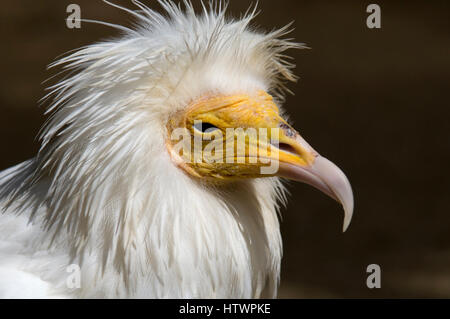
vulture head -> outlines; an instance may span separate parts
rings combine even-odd
[[[160,1],[164,13],[158,13],[134,0],[137,10],[121,8],[133,16],[136,22],[133,28],[118,27],[122,33],[119,37],[89,45],[53,63],[52,67],[61,67],[67,76],[51,87],[46,98],[52,100],[48,109],[49,119],[40,133],[42,145],[36,157],[20,166],[8,175],[9,206],[43,230],[32,245],[64,257],[67,262],[80,265],[82,273],[81,289],[65,292],[84,297],[220,297],[225,298],[276,297],[282,247],[277,211],[286,200],[282,178],[310,184],[342,204],[345,212],[344,231],[349,225],[353,209],[353,198],[350,184],[341,170],[311,147],[288,121],[282,106],[286,82],[296,79],[284,53],[287,49],[304,47],[285,38],[288,27],[267,33],[250,26],[256,11],[250,11],[239,19],[226,18],[225,8],[204,6],[198,14],[187,1],[182,7],[170,2]],[[59,275],[46,274],[60,289],[63,285]]]

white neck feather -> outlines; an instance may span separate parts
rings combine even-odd
[[[82,271],[82,284],[81,289],[67,291],[63,274],[58,274],[52,269],[47,276],[61,288],[61,293],[70,293],[80,297],[222,297],[276,297],[282,247],[277,214],[277,199],[283,197],[283,187],[277,178],[242,181],[219,187],[201,185],[172,164],[166,152],[161,152],[149,161],[148,172],[143,174],[144,165],[136,167],[133,176],[118,175],[110,176],[100,185],[94,180],[80,196],[67,197],[64,191],[52,195],[60,199],[60,209],[54,209],[44,202],[38,203],[34,200],[44,193],[50,194],[47,181],[41,180],[26,192],[20,192],[22,213],[31,215],[34,224],[39,228],[48,227],[47,232],[37,232],[32,251],[51,249],[56,256],[67,255],[66,264],[78,264]],[[18,183],[22,176],[30,176],[35,163],[31,162],[15,174],[12,180]],[[84,207],[85,210],[67,210],[67,207]],[[36,215],[30,208],[39,206]]]

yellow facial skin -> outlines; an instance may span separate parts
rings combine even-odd
[[[173,161],[188,174],[202,182],[215,183],[251,178],[278,176],[305,183],[315,187],[342,204],[345,213],[343,231],[349,226],[352,217],[354,204],[351,186],[345,174],[333,163],[320,155],[280,116],[278,108],[270,95],[261,90],[251,94],[205,96],[191,103],[188,108],[172,116],[167,124],[168,136],[166,146]],[[177,138],[180,128],[183,132],[182,144]],[[267,138],[261,138],[261,130],[266,133]],[[180,155],[180,143],[184,148]],[[200,120],[204,126],[198,126]],[[232,134],[226,134],[231,128]]]
[[[173,115],[167,126],[169,138],[166,144],[173,160],[190,175],[208,180],[222,181],[246,178],[267,177],[276,175],[276,172],[272,174],[262,174],[261,168],[270,165],[271,161],[278,161],[300,166],[311,166],[314,162],[316,154],[308,145],[301,142],[298,133],[280,116],[278,108],[270,95],[263,91],[258,91],[253,94],[244,94],[225,96],[209,96],[196,100],[184,111]],[[172,132],[178,128],[185,128],[189,132],[191,140],[191,152],[188,157],[183,157],[178,153],[174,151],[174,145],[180,141],[171,139]],[[211,129],[206,131],[196,125],[199,121]],[[267,139],[261,138],[260,129],[267,134]],[[244,145],[245,151],[238,151],[237,145]],[[200,148],[194,148],[195,140],[199,141]],[[227,129],[236,129],[232,134],[227,133]],[[272,146],[273,142],[280,145],[278,149]],[[246,141],[240,144],[239,141]]]

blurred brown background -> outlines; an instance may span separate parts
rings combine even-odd
[[[292,184],[289,206],[283,213],[282,233],[285,245],[280,293],[280,297],[367,297],[450,297],[450,221],[449,198],[450,174],[449,111],[450,25],[448,1],[376,1],[381,7],[382,29],[369,29],[365,26],[367,1],[332,1],[260,0],[261,13],[254,22],[269,30],[295,20],[293,36],[297,41],[307,43],[313,50],[293,51],[289,53],[295,57],[300,83],[289,86],[296,94],[288,97],[286,106],[298,130],[317,150],[340,166],[352,182],[356,204],[353,222],[345,234],[341,233],[343,212],[338,205],[314,189],[301,184]],[[41,1],[17,0],[3,3],[0,10],[0,36],[2,40],[0,90],[0,170],[33,156],[39,148],[35,138],[44,119],[36,101],[45,94],[42,82],[51,75],[44,68],[58,56],[67,51],[116,34],[115,29],[83,22],[81,29],[68,29],[65,24],[67,4],[77,3],[81,6],[82,17],[124,24],[130,23],[130,16],[99,1],[63,0]],[[372,263],[380,264],[382,272],[382,288],[370,290],[366,286],[366,266]],[[237,17],[249,7],[250,1],[230,0],[230,10]],[[146,0],[147,5],[158,8],[154,0]],[[129,1],[114,1],[132,7]]]

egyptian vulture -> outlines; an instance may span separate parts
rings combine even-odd
[[[349,225],[353,209],[353,196],[349,182],[340,169],[317,153],[293,128],[280,108],[286,89],[284,83],[297,79],[292,72],[293,65],[286,61],[285,50],[303,46],[285,38],[287,27],[266,34],[249,26],[256,12],[252,10],[239,19],[229,19],[220,4],[204,6],[199,13],[187,2],[182,6],[161,0],[163,15],[138,2],[133,0],[136,10],[119,7],[133,16],[137,23],[131,28],[114,25],[122,31],[119,37],[87,46],[67,55],[51,65],[62,69],[67,75],[49,89],[48,119],[40,134],[41,148],[35,157],[0,173],[0,298],[240,298],[277,297],[282,246],[278,216],[279,207],[286,199],[281,177],[305,182],[321,190],[342,204],[345,212],[344,229]]]

